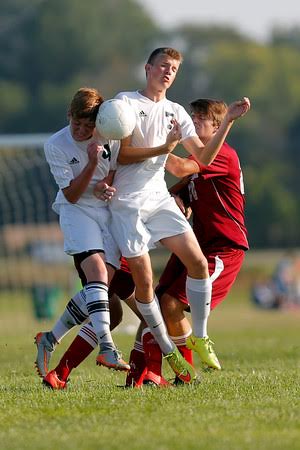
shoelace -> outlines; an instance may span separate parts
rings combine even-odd
[[[122,354],[119,350],[115,349],[114,348],[113,352],[117,360],[121,360],[122,358]]]
[[[212,347],[214,344],[214,342],[209,339],[205,342],[207,342],[208,348],[209,353],[214,353],[213,347]]]

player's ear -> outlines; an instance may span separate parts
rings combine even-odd
[[[148,62],[145,66],[145,70],[146,76],[147,78],[150,69],[150,65],[151,66]]]

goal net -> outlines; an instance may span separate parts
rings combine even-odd
[[[15,292],[30,295],[35,303],[36,315],[52,316],[51,304],[60,291],[70,288],[74,280],[74,271],[71,259],[64,254],[62,235],[59,228],[57,215],[53,212],[51,206],[57,192],[57,188],[44,156],[43,145],[48,135],[13,135],[9,136],[0,136],[0,268],[0,295]]]

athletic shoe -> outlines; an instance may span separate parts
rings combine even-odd
[[[108,368],[121,371],[129,371],[130,369],[130,365],[125,362],[122,358],[122,356],[120,352],[116,349],[111,349],[113,350],[100,351],[96,359],[96,364],[98,365],[102,365]]]
[[[173,387],[179,387],[186,386],[184,385],[187,384],[182,381],[176,376],[172,384]],[[193,381],[193,385],[199,385],[201,382],[201,378],[198,376],[196,376]]]
[[[127,372],[127,378],[126,376],[125,386],[130,388],[135,387],[139,387],[143,384],[144,376],[145,376],[147,372],[147,368],[146,367],[140,372],[138,372],[134,369],[132,364],[130,364],[130,371]]]
[[[170,387],[173,385],[171,384],[161,376],[158,375],[153,372],[148,370],[145,376],[144,375],[143,385],[157,387],[161,388]]]
[[[65,389],[67,386],[67,382],[65,381],[60,380],[55,370],[53,370],[49,372],[48,373],[45,378],[44,376],[43,383],[45,386],[54,390],[58,390]]]
[[[183,357],[179,351],[177,347],[173,351],[164,356],[164,358],[169,364],[172,369],[180,380],[187,384],[191,383],[195,380],[196,376],[194,369]]]
[[[35,337],[35,343],[37,347],[37,355],[35,363],[36,368],[38,373],[40,377],[44,378],[48,373],[49,362],[53,352],[55,350],[56,344],[53,339],[51,332],[39,332]]]
[[[221,370],[221,366],[213,348],[213,343],[208,336],[203,338],[197,337],[191,334],[186,341],[186,345],[188,348],[197,352],[202,362],[209,367],[217,370]]]

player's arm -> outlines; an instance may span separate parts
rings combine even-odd
[[[190,137],[182,141],[182,144],[187,151],[191,154],[202,164],[207,166],[212,162],[223,144],[235,120],[248,112],[250,108],[250,100],[246,97],[229,105],[227,112],[220,126],[214,135],[205,146],[197,136]]]
[[[79,175],[70,182],[69,186],[62,189],[63,193],[67,200],[71,203],[75,203],[79,200],[82,195],[86,190],[91,180],[98,163],[98,154],[102,151],[102,147],[94,143],[90,143],[87,149],[89,160],[87,164]]]
[[[167,137],[166,142],[162,145],[155,147],[133,147],[131,144],[131,136],[127,138],[122,140],[119,152],[118,161],[119,163],[124,165],[143,161],[150,158],[166,154],[171,153],[179,142],[181,138],[181,130],[179,125],[174,119],[173,123],[173,127],[169,133]]]
[[[173,154],[169,154],[166,163],[165,167],[168,172],[177,177],[180,178],[196,173],[200,172],[200,168],[199,166],[194,160],[186,158],[182,158]]]

